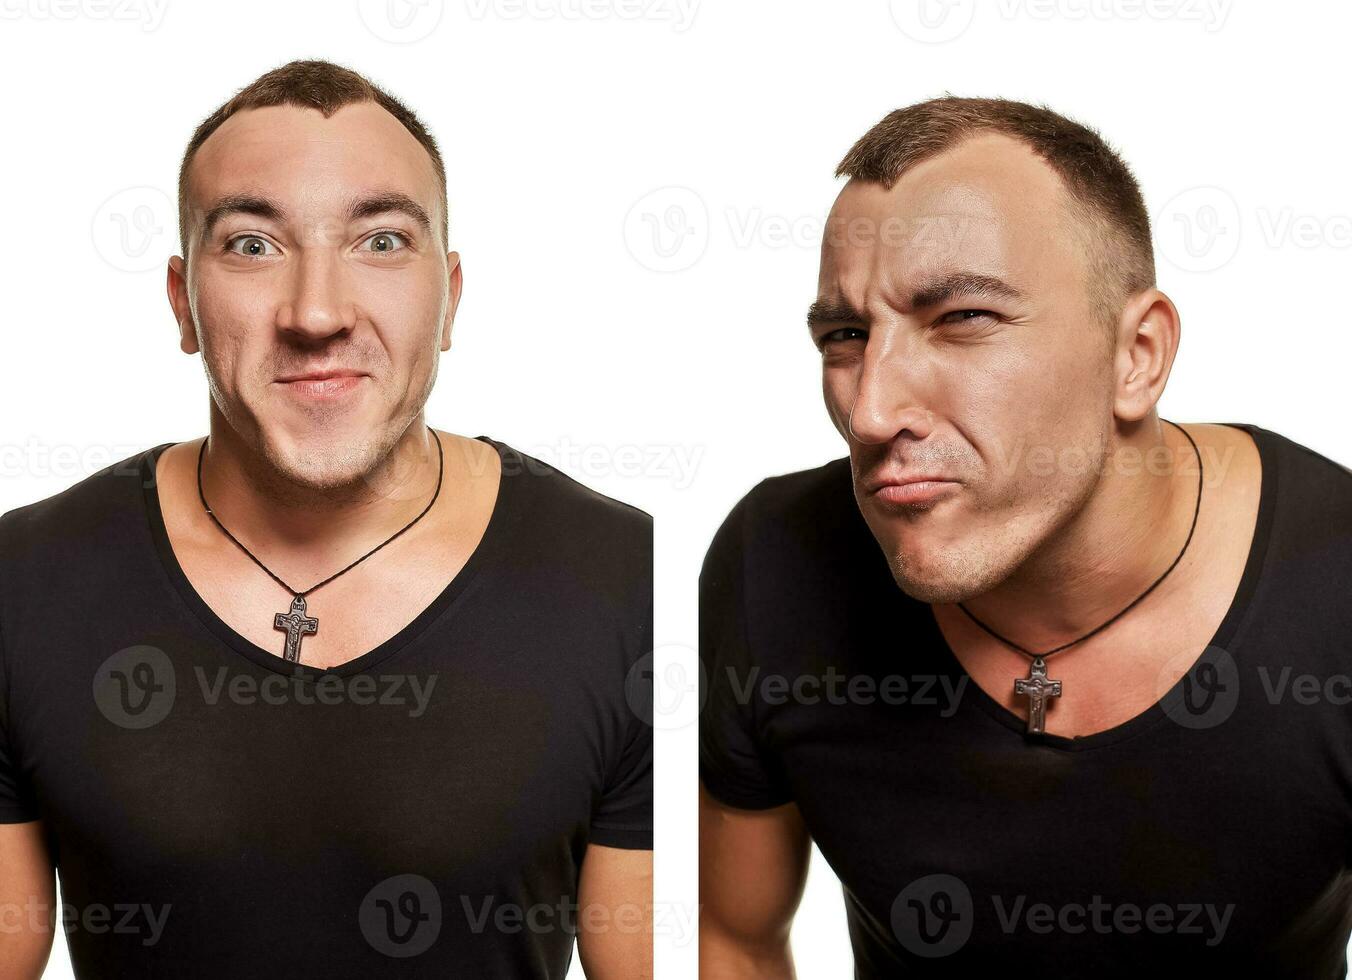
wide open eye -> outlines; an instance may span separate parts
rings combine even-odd
[[[393,231],[382,231],[373,234],[362,243],[367,246],[366,251],[378,254],[384,254],[401,250],[408,247],[407,239],[401,234]]]
[[[262,237],[255,235],[241,235],[227,241],[225,245],[226,251],[241,255],[246,258],[262,258],[271,255],[279,254],[275,246]]]

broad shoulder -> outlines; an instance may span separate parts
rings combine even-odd
[[[512,547],[532,557],[530,566],[543,575],[550,568],[582,585],[601,587],[600,582],[631,581],[651,591],[654,519],[648,512],[588,485],[554,465],[501,440],[478,437],[490,450],[500,454],[500,483],[493,523],[512,543]]]
[[[836,575],[852,581],[860,575],[880,572],[890,582],[882,552],[863,519],[855,499],[849,457],[842,457],[815,467],[766,477],[741,496],[719,525],[706,556],[705,567],[728,568],[740,563],[747,578],[769,582],[819,583]]]
[[[1342,536],[1352,531],[1352,472],[1348,466],[1286,435],[1249,423],[1219,423],[1199,426],[1189,425],[1189,431],[1219,430],[1225,434],[1218,436],[1217,452],[1207,457],[1207,466],[1215,459],[1242,474],[1252,473],[1255,492],[1260,485],[1273,506],[1289,521],[1310,526],[1325,536]]]
[[[64,490],[0,514],[0,623],[35,603],[40,607],[44,597],[62,590],[87,588],[90,581],[124,574],[126,555],[136,554],[145,541],[146,527],[144,496],[146,484],[141,468],[148,450],[144,450],[86,476]]]
[[[841,457],[814,467],[768,476],[744,493],[730,511],[727,520],[738,524],[750,541],[778,528],[802,529],[803,525],[815,525],[823,521],[832,522],[851,519],[857,510],[854,500],[849,458]]]
[[[554,464],[547,462],[504,441],[481,437],[488,452],[496,451],[500,458],[500,480],[504,485],[511,483],[511,491],[528,499],[528,505],[538,514],[552,518],[565,517],[600,523],[609,526],[651,531],[653,520],[650,514],[636,506],[597,490]]]
[[[12,557],[32,546],[50,548],[68,540],[90,546],[97,543],[101,532],[111,533],[124,529],[140,515],[140,502],[144,492],[143,461],[150,449],[146,449],[85,476],[67,488],[43,498],[0,513],[0,556]]]

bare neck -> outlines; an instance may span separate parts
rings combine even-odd
[[[271,554],[288,553],[296,563],[327,562],[334,556],[351,554],[353,543],[378,542],[394,534],[419,515],[434,497],[441,467],[436,439],[419,414],[401,435],[390,452],[369,472],[349,481],[323,486],[304,485],[286,476],[268,460],[240,441],[236,432],[213,413],[211,431],[202,462],[202,491],[214,515],[234,536],[247,544],[265,542]],[[200,511],[196,473],[200,441],[192,444],[188,489]],[[452,474],[443,474],[441,496],[447,494]],[[435,506],[423,520],[435,518]],[[446,469],[453,462],[447,452]]]

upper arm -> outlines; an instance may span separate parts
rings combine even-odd
[[[700,976],[718,978],[751,977],[792,977],[788,940],[791,923],[803,893],[810,854],[810,838],[795,803],[750,811],[731,807],[714,798],[700,785]]]
[[[699,642],[706,692],[699,723],[700,819],[700,974],[715,980],[782,978],[794,976],[788,941],[790,924],[803,894],[811,842],[774,743],[766,738],[756,678],[771,666],[761,657],[766,644],[755,642],[763,635],[749,615],[748,591],[756,584],[747,574],[748,549],[755,544],[754,521],[748,524],[751,493],[735,506],[716,533],[702,566],[699,584]]]
[[[652,929],[653,850],[618,848],[593,843],[588,846],[582,864],[578,897],[577,936],[579,958],[588,980],[651,980],[653,972]]]
[[[55,888],[53,868],[33,794],[10,736],[13,720],[9,715],[9,677],[4,647],[0,641],[0,976],[8,980],[32,980],[41,976],[53,943]]]
[[[0,823],[0,963],[0,975],[8,980],[35,980],[41,976],[49,955],[53,938],[53,914],[55,903],[55,880],[40,821],[21,823]]]

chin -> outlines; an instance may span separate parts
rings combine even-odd
[[[899,568],[896,560],[890,561],[893,577],[898,587],[908,596],[921,602],[932,604],[943,604],[960,602],[972,597],[981,591],[970,582],[937,575],[930,576],[918,575],[908,569]]]
[[[1003,577],[999,562],[991,555],[978,549],[947,546],[930,548],[894,542],[884,549],[892,576],[898,587],[909,596],[919,601],[932,604],[946,604],[966,601],[992,589]]]
[[[899,575],[894,568],[893,576],[898,588],[911,598],[923,603],[932,604],[948,604],[965,601],[973,594],[960,583],[931,580],[917,580]]]
[[[366,441],[356,441],[345,438],[326,438],[299,440],[284,436],[264,440],[265,454],[274,470],[295,486],[318,491],[331,490],[351,485],[365,474],[367,466],[368,445]]]

